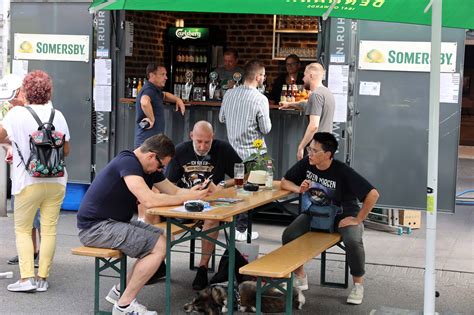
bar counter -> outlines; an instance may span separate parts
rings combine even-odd
[[[265,136],[265,141],[268,147],[270,156],[274,159],[275,174],[274,172],[275,179],[280,179],[284,174],[296,161],[296,157],[297,147],[304,133],[307,124],[303,112],[295,110],[278,110],[278,105],[270,105],[270,116],[272,123],[272,129],[270,133]],[[174,110],[175,108],[174,104],[165,104],[165,134],[171,138],[175,144],[189,140],[189,133],[192,129],[195,122],[202,120],[208,121],[213,125],[216,139],[227,140],[227,136],[225,124],[220,123],[218,118],[221,102],[217,101],[208,101],[202,102],[190,101],[185,103],[186,109],[184,116]],[[117,125],[123,128],[117,128],[116,132],[122,135],[117,138],[124,140],[117,144],[117,153],[121,150],[133,148],[134,138],[135,114],[135,99],[131,98],[121,98],[117,110],[120,114],[117,116],[124,120],[119,121]]]

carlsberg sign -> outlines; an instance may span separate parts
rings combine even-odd
[[[431,59],[431,42],[409,42],[387,41],[360,41],[359,58],[359,69],[364,70],[406,71],[419,72],[429,72]],[[441,72],[456,72],[457,43],[442,43],[440,59],[441,67]]]
[[[16,33],[14,36],[14,59],[33,60],[51,60],[72,61],[89,62],[89,36],[75,35],[36,34],[30,34]]]

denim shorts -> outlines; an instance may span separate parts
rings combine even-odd
[[[142,258],[148,255],[154,248],[159,238],[163,233],[163,230],[152,225],[139,221],[121,222],[109,219],[97,223],[88,229],[79,230],[79,238],[82,244],[86,246],[117,249],[123,252],[126,256],[134,258]]]

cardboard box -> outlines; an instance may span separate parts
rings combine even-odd
[[[399,224],[402,225],[411,227],[412,229],[416,229],[421,228],[421,211],[411,210],[399,210]]]

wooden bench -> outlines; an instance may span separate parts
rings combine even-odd
[[[99,307],[100,303],[100,277],[120,278],[120,288],[126,288],[127,262],[127,257],[120,250],[107,248],[98,248],[85,246],[81,246],[70,250],[73,255],[95,257],[95,278],[94,301],[94,314],[111,314],[108,312],[100,311]],[[175,225],[171,225],[171,231],[172,235],[180,234],[185,231],[184,229]],[[156,226],[166,231],[166,221],[155,225]],[[105,274],[102,272],[111,270],[115,275]],[[190,224],[184,224],[188,227],[192,227],[194,223]]]
[[[326,251],[335,245],[345,250],[345,248],[341,243],[341,235],[336,233],[309,232],[290,242],[246,265],[238,269],[241,274],[257,277],[257,289],[256,310],[257,314],[261,314],[261,294],[268,288],[272,287],[278,289],[286,294],[286,314],[292,314],[292,294],[293,272],[299,267],[303,265],[315,257],[321,254],[321,285],[348,288],[348,271],[347,258],[345,264],[345,283],[335,283],[326,281]],[[286,282],[286,289],[280,286]],[[265,284],[262,288],[262,280],[265,280]]]

